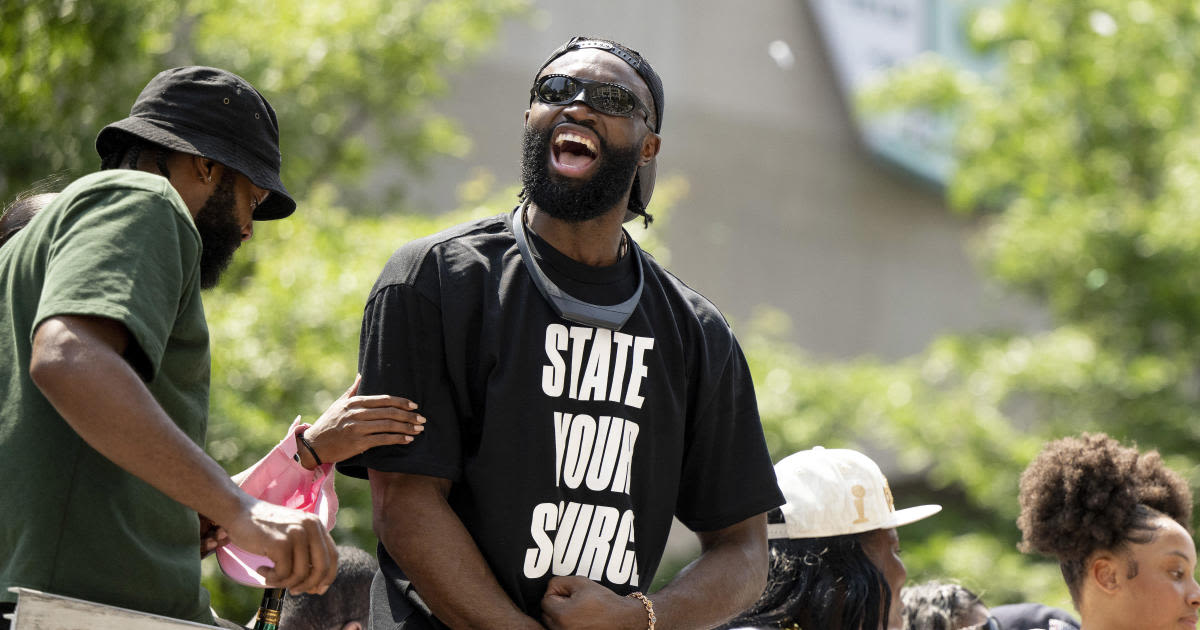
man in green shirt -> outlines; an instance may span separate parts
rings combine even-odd
[[[253,221],[287,217],[296,207],[279,178],[278,130],[274,111],[261,94],[240,77],[216,68],[190,67],[163,71],[146,86],[127,118],[107,126],[96,139],[104,170],[76,180],[0,250],[0,522],[0,611],[11,610],[15,597],[7,588],[19,586],[210,624],[214,622],[200,580],[200,515],[224,527],[231,542],[274,561],[274,568],[262,572],[274,584],[296,592],[324,592],[337,572],[334,543],[316,517],[254,499],[237,488],[224,470],[204,453],[209,381],[209,340],[199,289],[213,286],[236,248],[253,234]]]

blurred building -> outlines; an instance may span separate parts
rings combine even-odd
[[[886,40],[887,32],[837,32],[831,21],[853,19],[856,10],[896,19],[934,3],[923,0],[724,0],[609,0],[602,2],[539,0],[533,16],[506,24],[493,51],[452,79],[451,97],[444,101],[445,111],[459,120],[474,145],[462,159],[441,158],[428,176],[409,184],[413,205],[438,212],[456,207],[455,186],[481,168],[494,174],[498,185],[518,182],[522,116],[535,69],[550,51],[574,33],[616,39],[644,53],[663,77],[667,97],[658,177],[684,176],[690,191],[671,216],[666,236],[672,255],[670,267],[683,280],[713,300],[738,326],[760,305],[772,305],[791,315],[793,341],[820,357],[847,357],[866,354],[894,358],[918,352],[940,332],[1029,327],[1039,321],[1035,308],[984,283],[966,252],[981,220],[954,215],[945,207],[936,184],[897,165],[907,154],[902,146],[887,161],[865,146],[847,103],[846,47],[832,46],[831,37]],[[916,45],[899,32],[897,43],[879,47],[880,64],[890,63],[885,54]],[[876,51],[859,47],[859,56],[869,62]]]

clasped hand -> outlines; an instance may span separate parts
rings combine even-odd
[[[619,629],[644,630],[648,624],[647,614],[642,603],[635,599],[620,596],[592,580],[579,576],[556,576],[551,579],[541,602],[543,623],[551,630],[608,630]]]

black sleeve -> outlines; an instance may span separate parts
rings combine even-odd
[[[459,419],[452,403],[442,340],[441,312],[437,305],[410,284],[391,284],[376,289],[366,306],[360,336],[359,370],[363,378],[359,392],[363,395],[387,394],[405,397],[417,403],[419,412],[427,419],[425,430],[409,444],[378,447],[338,464],[338,469],[348,475],[365,478],[368,469],[419,474],[457,480],[461,471],[461,455]]]
[[[766,447],[749,369],[741,350],[734,339],[725,357],[716,357],[722,364],[701,369],[708,376],[701,378],[698,389],[700,396],[693,415],[690,419],[676,512],[677,518],[694,531],[713,531],[732,525],[784,503]]]

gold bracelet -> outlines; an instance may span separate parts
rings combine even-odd
[[[639,591],[628,595],[628,597],[635,598],[641,600],[647,612],[648,618],[648,630],[655,630],[656,617],[653,606],[653,602],[645,595]]]

